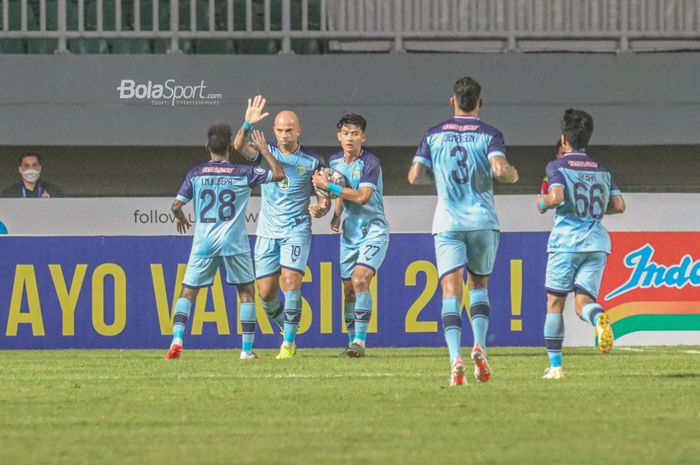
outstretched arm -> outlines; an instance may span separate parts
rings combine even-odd
[[[268,149],[268,144],[262,131],[254,130],[251,134],[251,146],[255,151],[256,153],[260,153],[263,157],[273,175],[272,180],[275,181],[280,181],[285,178],[285,174],[281,165]]]
[[[504,183],[514,183],[518,181],[519,177],[517,170],[509,163],[505,157],[499,156],[492,156],[489,160],[493,177],[498,181]]]
[[[254,125],[269,115],[269,113],[263,111],[267,100],[260,95],[256,95],[253,99],[248,98],[248,106],[245,115],[244,123],[243,124],[237,133],[234,140],[234,147],[241,155],[250,160],[254,159],[257,153],[252,146],[246,144],[246,140]]]
[[[425,165],[419,162],[414,162],[411,167],[408,174],[408,182],[413,185],[428,185],[434,183],[434,174],[432,170]]]

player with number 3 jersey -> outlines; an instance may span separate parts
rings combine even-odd
[[[466,264],[474,344],[471,355],[475,365],[475,377],[482,382],[490,381],[491,373],[485,351],[489,317],[488,278],[492,272],[499,241],[499,223],[494,205],[493,177],[502,182],[512,183],[518,180],[518,173],[506,160],[505,142],[500,131],[480,120],[479,115],[483,103],[480,84],[469,76],[456,81],[450,104],[454,111],[454,117],[428,129],[415,155],[408,177],[410,184],[436,183],[438,197],[433,224],[436,259],[442,290],[442,316],[445,338],[451,361],[450,385],[465,385],[466,381],[461,353],[461,310],[463,298],[464,268]]]

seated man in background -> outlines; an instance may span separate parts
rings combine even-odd
[[[0,196],[14,198],[39,198],[62,197],[62,192],[54,185],[39,179],[42,169],[40,155],[35,153],[29,153],[20,156],[18,170],[21,177],[21,181],[2,191]]]

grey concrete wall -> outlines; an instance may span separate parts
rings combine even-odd
[[[700,70],[700,53],[619,55],[583,54],[407,54],[288,56],[176,56],[160,55],[96,56],[28,56],[0,55],[0,145],[103,146],[191,146],[203,142],[207,126],[213,121],[225,119],[240,123],[247,97],[260,92],[269,97],[271,111],[294,108],[302,117],[304,143],[319,146],[335,146],[335,121],[345,112],[359,112],[369,120],[368,141],[373,146],[416,146],[426,128],[451,114],[447,104],[455,78],[468,74],[481,81],[486,105],[482,118],[502,129],[509,145],[550,145],[558,134],[558,119],[565,108],[573,106],[589,110],[597,120],[592,143],[598,145],[699,144],[700,136],[700,88],[697,75]],[[161,82],[171,79],[182,85],[205,83],[207,92],[223,94],[216,106],[153,106],[149,100],[120,100],[117,88],[122,79]]]

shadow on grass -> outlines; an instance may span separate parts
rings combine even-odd
[[[691,372],[687,373],[672,373],[660,375],[655,376],[658,378],[683,379],[685,379],[700,378],[700,372]]]

